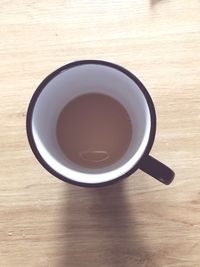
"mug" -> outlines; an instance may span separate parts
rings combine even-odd
[[[171,183],[174,177],[174,172],[168,167],[151,156],[149,154],[154,141],[156,130],[156,115],[154,106],[151,98],[147,90],[138,78],[126,69],[118,65],[109,62],[97,60],[83,60],[70,63],[59,68],[44,79],[38,87],[33,95],[28,108],[26,125],[29,144],[38,161],[52,174],[62,180],[76,185],[93,187],[111,184],[124,178],[129,176],[139,169],[140,169],[163,183],[167,185]],[[86,170],[66,158],[58,144],[56,136],[56,126],[59,115],[68,102],[77,97],[87,93],[101,93],[112,97],[125,107],[134,125],[134,135],[126,152],[121,159],[106,168]]]

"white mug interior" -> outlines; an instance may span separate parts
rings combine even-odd
[[[136,165],[142,156],[148,143],[151,127],[151,118],[148,104],[144,95],[136,83],[127,75],[121,71],[110,66],[98,64],[84,64],[74,66],[61,72],[47,83],[37,98],[33,111],[32,122],[31,122],[33,138],[38,151],[46,163],[56,172],[64,177],[77,182],[91,184],[96,184],[110,181],[115,179],[126,173]],[[56,132],[57,120],[62,110],[66,104],[74,98],[85,93],[101,93],[112,97],[122,104],[126,109],[131,119],[133,129],[132,130],[133,135],[129,146],[126,152],[121,159],[110,166],[98,169],[91,169],[80,166],[74,163],[67,158],[62,151],[57,141]]]

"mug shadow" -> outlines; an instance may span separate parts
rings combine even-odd
[[[150,0],[150,3],[152,7],[156,5],[157,4],[163,0]]]
[[[62,263],[58,266],[83,267],[136,267],[149,266],[150,256],[146,247],[137,232],[137,221],[134,215],[134,205],[127,197],[124,180],[114,185],[97,189],[91,188],[84,188],[70,187],[66,196],[67,200],[67,204],[63,213],[63,231],[65,236],[64,240]]]

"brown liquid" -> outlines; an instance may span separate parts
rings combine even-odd
[[[132,127],[129,115],[125,109],[120,103],[109,96],[96,93],[88,93],[80,96],[74,99],[65,106],[58,119],[57,126],[57,136],[58,142],[62,150],[68,159],[81,166],[88,168],[98,168],[105,167],[118,161],[125,153],[130,143],[132,134]]]

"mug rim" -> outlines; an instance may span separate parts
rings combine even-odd
[[[28,141],[33,152],[35,156],[42,166],[50,173],[54,176],[65,182],[76,185],[80,186],[89,187],[98,187],[112,184],[125,178],[129,176],[139,169],[146,156],[148,156],[154,142],[156,130],[156,114],[154,105],[150,95],[145,87],[142,83],[133,73],[117,64],[106,61],[100,60],[96,60],[82,60],[76,61],[66,64],[49,74],[39,85],[33,94],[28,107],[26,118],[26,128]],[[151,123],[150,128],[150,132],[147,144],[145,149],[140,159],[129,171],[122,175],[114,179],[105,182],[95,183],[93,184],[75,181],[66,177],[62,175],[56,171],[43,159],[38,150],[33,136],[32,125],[32,121],[34,108],[38,98],[43,90],[49,82],[62,72],[71,68],[82,65],[86,65],[87,64],[93,64],[107,66],[115,69],[123,73],[129,77],[133,82],[135,82],[143,94],[149,108],[150,118]]]

